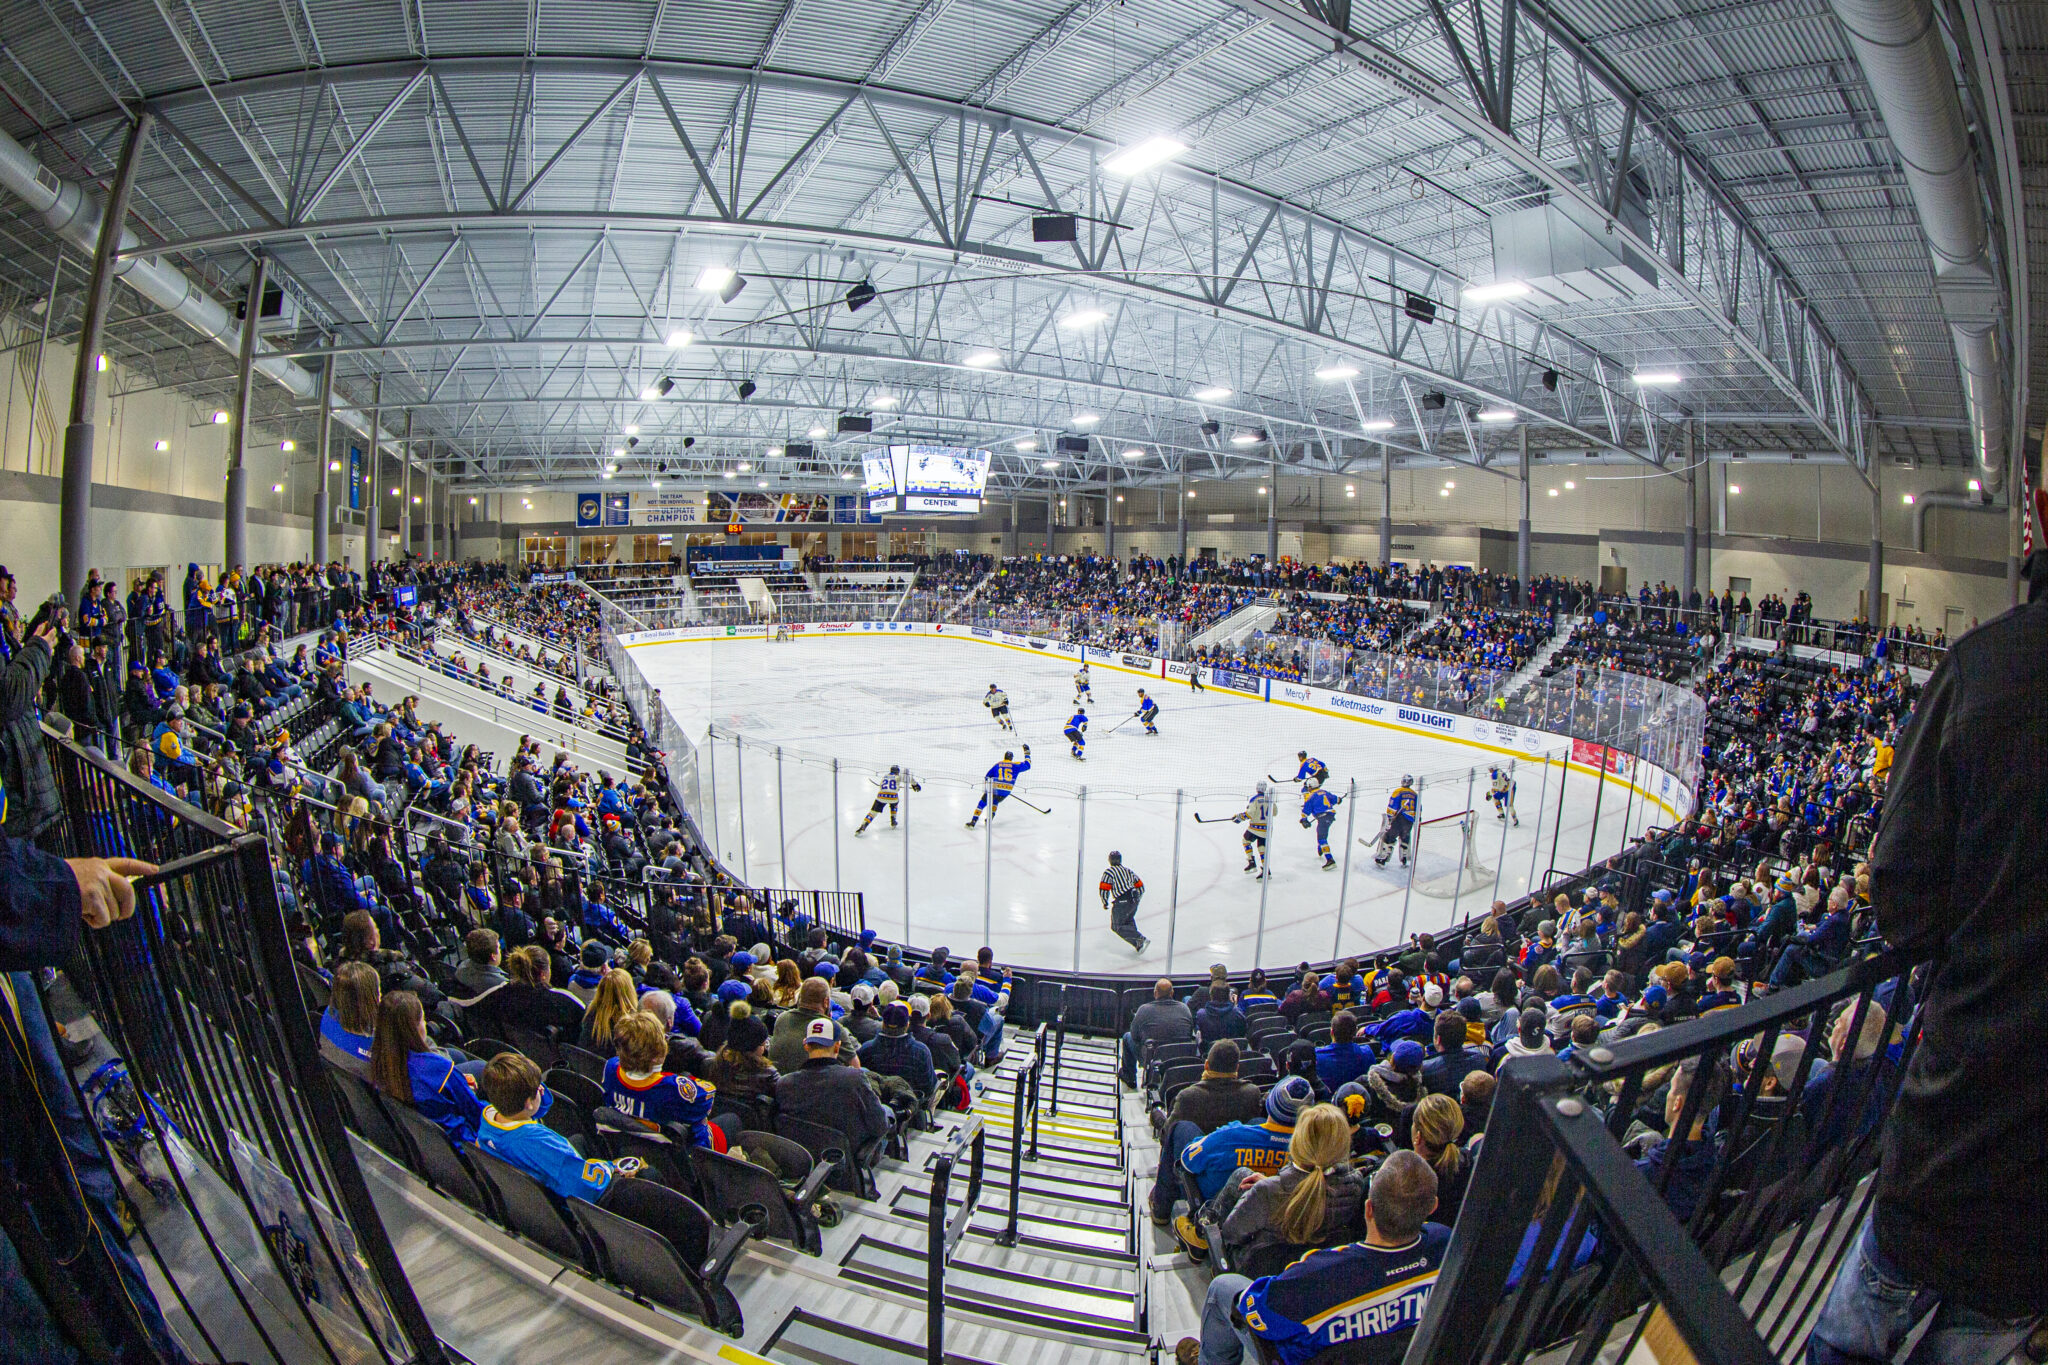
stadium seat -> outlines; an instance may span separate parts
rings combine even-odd
[[[698,1147],[689,1148],[689,1158],[706,1204],[722,1224],[750,1221],[749,1214],[757,1212],[756,1234],[786,1243],[814,1257],[822,1253],[821,1231],[813,1209],[832,1173],[827,1163],[813,1161],[800,1145],[775,1135],[749,1131],[739,1135],[738,1147],[772,1147],[771,1155],[784,1174],[782,1179],[739,1157]]]
[[[779,1113],[776,1117],[776,1133],[795,1142],[833,1170],[827,1184],[831,1189],[870,1200],[879,1198],[879,1188],[874,1172],[881,1159],[886,1142],[882,1139],[874,1140],[857,1150],[848,1136],[839,1131]]]
[[[555,1197],[524,1172],[479,1147],[470,1154],[475,1169],[503,1215],[506,1227],[561,1259],[591,1269],[591,1259],[575,1227]]]
[[[594,1252],[593,1272],[640,1297],[690,1315],[731,1336],[741,1336],[745,1327],[738,1303],[724,1283],[727,1271],[750,1235],[745,1223],[720,1231],[707,1212],[685,1195],[635,1178],[616,1182],[602,1205],[572,1200],[568,1213]]]
[[[435,1189],[487,1218],[498,1221],[501,1212],[493,1207],[466,1154],[450,1142],[444,1129],[408,1104],[387,1102],[385,1106],[405,1132],[418,1156],[418,1173]]]
[[[401,1130],[387,1111],[381,1099],[359,1078],[331,1060],[323,1058],[323,1065],[337,1096],[348,1124],[366,1141],[409,1169],[417,1167],[417,1157]]]

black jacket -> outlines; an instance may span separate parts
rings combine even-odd
[[[1913,1279],[1966,1306],[2004,1318],[2048,1310],[2048,1182],[2042,1167],[2042,1135],[2048,1123],[2048,981],[2040,966],[2048,957],[2048,839],[2048,679],[2039,666],[2048,649],[2048,552],[2030,559],[2031,601],[1960,638],[1936,669],[1897,747],[1871,860],[1877,922],[1889,943],[1937,952],[1920,1012],[1923,1031],[1886,1129],[1876,1204],[1876,1231],[1884,1255]]]
[[[846,1066],[836,1057],[808,1059],[800,1070],[780,1076],[775,1091],[779,1113],[846,1133],[857,1147],[888,1133],[888,1116],[861,1069]]]

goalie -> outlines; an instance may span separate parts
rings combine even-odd
[[[1411,775],[1403,775],[1400,784],[1390,793],[1381,831],[1373,844],[1375,848],[1374,859],[1376,866],[1385,867],[1398,842],[1402,867],[1409,864],[1412,838],[1418,806],[1418,798]]]

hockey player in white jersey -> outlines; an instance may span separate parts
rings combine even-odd
[[[1518,814],[1515,809],[1515,799],[1516,783],[1509,770],[1494,765],[1490,770],[1490,779],[1487,797],[1494,807],[1498,818],[1519,826]]]
[[[1014,732],[1015,728],[1011,720],[1008,695],[992,682],[983,700],[983,704],[990,712],[993,720],[1004,730]]]
[[[1085,701],[1090,702],[1094,701],[1090,679],[1090,669],[1084,661],[1074,676],[1075,696],[1075,704],[1078,708]]]
[[[904,775],[899,765],[892,765],[887,775],[876,783],[879,789],[869,811],[854,831],[855,837],[859,837],[882,810],[887,810],[891,827],[896,827],[898,823],[897,813],[901,787],[906,781],[911,791],[921,793],[921,785]]]
[[[1264,780],[1256,784],[1255,794],[1248,803],[1245,810],[1232,818],[1233,822],[1247,824],[1242,840],[1247,858],[1245,871],[1255,873],[1261,877],[1268,875],[1267,847],[1271,821],[1274,814],[1274,803]]]

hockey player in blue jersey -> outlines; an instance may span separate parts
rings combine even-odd
[[[1493,804],[1498,818],[1504,821],[1511,821],[1518,828],[1519,820],[1514,803],[1516,784],[1509,770],[1494,765],[1490,770],[1490,778],[1487,799]]]
[[[1294,780],[1305,784],[1311,781],[1318,785],[1327,785],[1329,778],[1329,769],[1321,760],[1311,757],[1305,750],[1297,752],[1300,764]]]
[[[903,775],[899,765],[893,765],[887,775],[878,782],[878,791],[869,811],[854,831],[856,837],[863,833],[876,816],[886,808],[892,828],[898,825],[897,813],[901,786],[907,781],[912,792],[922,791],[921,785]]]
[[[1078,708],[1067,723],[1063,733],[1070,743],[1072,756],[1078,759],[1084,759],[1085,733],[1088,721],[1085,711]]]
[[[1136,691],[1140,703],[1134,717],[1143,720],[1146,735],[1155,735],[1159,733],[1156,724],[1159,709],[1155,700],[1149,696],[1142,687]]]
[[[1002,760],[992,766],[985,774],[985,781],[989,784],[970,819],[965,823],[968,828],[975,828],[986,807],[991,824],[996,810],[1012,793],[1017,779],[1031,768],[1030,747],[1027,743],[1023,748],[1023,761],[1017,761],[1012,751],[1006,751]]]
[[[1403,775],[1399,786],[1390,794],[1382,828],[1376,841],[1375,864],[1384,868],[1398,841],[1401,864],[1407,867],[1410,857],[1411,839],[1418,807],[1418,798],[1411,775]]]
[[[1302,828],[1307,828],[1314,823],[1322,866],[1327,870],[1337,865],[1330,847],[1329,834],[1335,818],[1336,808],[1344,798],[1332,795],[1312,778],[1304,795],[1301,819]]]

